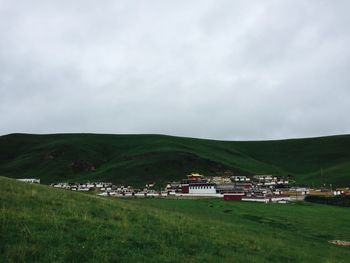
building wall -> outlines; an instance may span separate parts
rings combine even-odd
[[[215,194],[216,192],[216,190],[215,186],[209,185],[211,186],[189,186],[189,193],[192,194]]]
[[[242,197],[242,201],[248,201],[257,202],[268,203],[269,201],[269,199],[265,198],[248,198],[244,197],[243,199]]]
[[[230,200],[241,201],[243,196],[243,195],[226,194],[224,194],[224,195],[224,200],[228,201]]]
[[[182,193],[189,193],[189,186],[187,183],[186,185],[182,185]]]

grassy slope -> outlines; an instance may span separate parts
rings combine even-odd
[[[327,242],[331,239],[349,239],[350,227],[350,209],[312,204],[272,205],[237,202],[226,202],[222,200],[195,200],[139,199],[131,200],[105,199],[94,196],[54,189],[38,185],[31,185],[0,177],[0,198],[1,204],[0,223],[0,262],[190,262],[348,262],[350,255],[350,248],[338,247]]]
[[[350,184],[350,135],[304,139],[273,141],[251,141],[247,142],[206,140],[156,135],[112,135],[78,134],[37,135],[13,134],[0,137],[0,175],[17,178],[22,177],[40,177],[44,183],[60,181],[107,180],[118,183],[142,185],[147,182],[156,181],[160,183],[183,178],[185,174],[194,171],[201,172],[210,175],[227,170],[231,170],[238,174],[254,174],[271,173],[279,175],[293,175],[298,183],[331,183],[341,185]],[[73,172],[69,165],[75,160],[87,160],[96,164],[98,169],[94,172]],[[54,155],[54,159],[47,158],[48,154]],[[319,176],[321,167],[323,171],[323,177]]]

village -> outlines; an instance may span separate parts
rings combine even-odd
[[[270,175],[238,176],[219,176],[207,177],[198,173],[191,173],[180,181],[174,182],[170,182],[163,188],[157,189],[155,183],[149,183],[142,189],[136,188],[129,186],[115,185],[109,182],[68,183],[59,183],[51,184],[51,187],[74,191],[87,192],[93,192],[99,196],[129,198],[145,197],[172,198],[221,198],[227,201],[246,201],[268,203],[288,203],[292,201],[300,201],[304,200],[306,196],[312,196],[331,197],[341,195],[350,195],[350,191],[349,187],[333,189],[331,184],[329,187],[324,186],[320,188],[312,188],[304,186],[298,186],[293,182],[287,178]],[[40,179],[19,179],[17,180],[33,183],[40,183]]]

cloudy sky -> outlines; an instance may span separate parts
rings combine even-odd
[[[127,1],[107,0],[102,1],[76,0],[38,1],[0,0],[0,134],[19,132],[38,133],[81,132],[112,133],[155,133],[218,139],[270,139],[350,133],[350,15],[350,1],[334,0],[280,0],[236,1],[231,0],[165,1]]]

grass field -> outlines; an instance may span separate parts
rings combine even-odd
[[[1,203],[0,224],[0,262],[338,262],[349,262],[350,248],[331,245],[327,241],[333,239],[350,240],[350,210],[346,208],[305,203],[285,205],[236,202],[226,202],[222,200],[123,199],[111,199],[50,188],[46,186],[32,185],[0,177],[0,199]]]
[[[300,184],[318,185],[323,183],[344,186],[350,184],[350,135],[304,139],[273,141],[251,141],[247,142],[231,141],[219,141],[156,135],[109,135],[87,134],[64,134],[42,135],[14,134],[0,137],[0,175],[16,178],[31,177],[40,178],[43,183],[48,183],[62,181],[83,181],[102,180],[109,181],[119,184],[131,184],[135,186],[140,186],[155,181],[160,186],[168,181],[181,179],[187,174],[194,171],[212,175],[226,171],[231,171],[238,175],[263,174],[272,174],[284,176],[290,175]],[[93,165],[96,171],[86,171],[85,166],[73,168],[72,164],[81,161]]]

